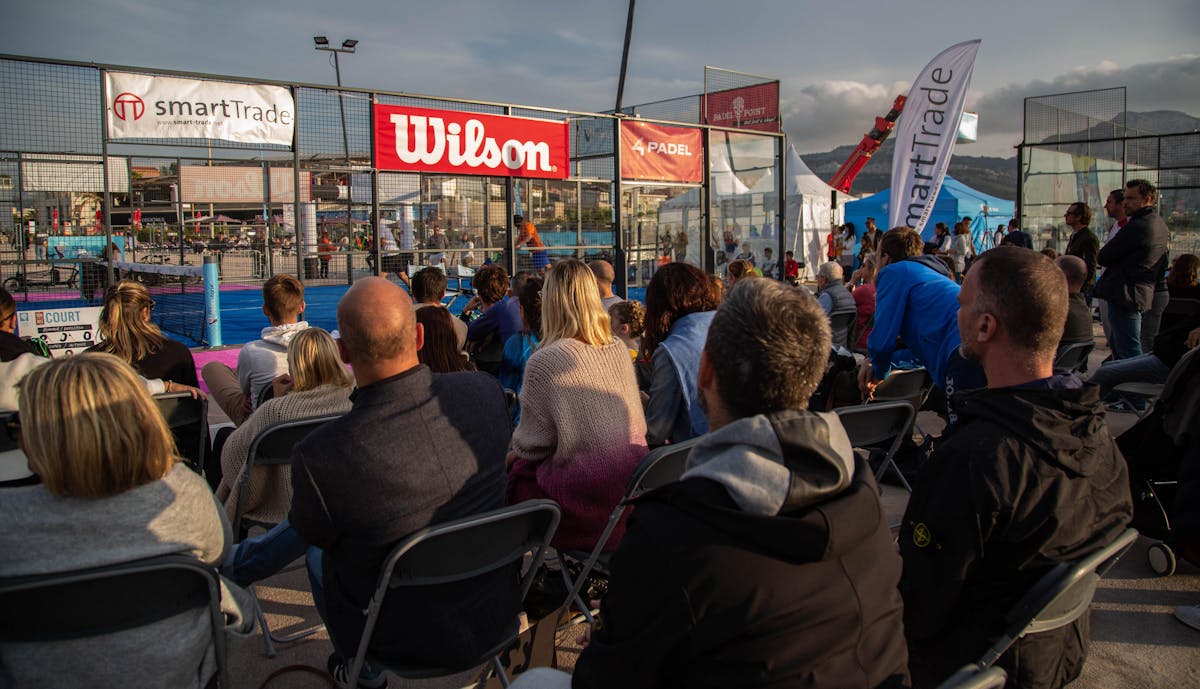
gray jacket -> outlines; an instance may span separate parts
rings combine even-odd
[[[231,542],[230,527],[205,481],[181,463],[161,479],[103,499],[60,498],[39,485],[4,489],[0,501],[0,578],[51,573],[123,563],[165,554],[188,554],[215,566],[225,558],[227,544]],[[201,688],[216,669],[206,611],[188,611],[147,626],[99,637],[49,643],[0,644],[0,686],[28,689],[85,686],[92,689],[148,687]],[[228,632],[247,633],[253,628],[250,597],[237,587],[222,581],[222,604]]]

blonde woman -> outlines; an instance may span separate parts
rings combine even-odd
[[[237,485],[246,463],[248,450],[253,440],[261,431],[278,422],[324,416],[344,414],[350,410],[351,379],[340,359],[335,342],[327,331],[313,327],[296,333],[289,343],[287,353],[288,373],[274,379],[275,397],[265,402],[240,426],[229,436],[221,452],[221,479],[216,491],[217,500],[223,501],[226,513],[231,520],[236,516]],[[286,466],[256,467],[248,487],[243,513],[246,518],[272,523],[281,522],[287,515],[291,500],[290,467]]]
[[[204,480],[180,462],[168,428],[134,370],[112,355],[86,353],[50,361],[30,372],[20,385],[21,443],[40,485],[4,489],[0,510],[0,578],[45,574],[124,563],[165,554],[187,554],[214,566],[223,560],[230,529]],[[216,670],[206,610],[191,610],[142,627],[84,639],[28,644],[0,643],[0,672],[14,685],[28,688],[78,686],[98,688],[140,685],[136,677],[152,677],[158,686],[203,687]],[[239,612],[252,609],[244,591],[228,586],[221,597],[229,631],[247,632],[254,619]]]
[[[183,344],[165,337],[151,319],[156,303],[144,285],[135,281],[123,280],[107,290],[100,318],[100,331],[104,339],[87,351],[109,353],[128,363],[143,377],[149,379],[163,379],[166,392],[181,391],[198,386],[195,364],[190,350]]]
[[[556,500],[562,506],[562,518],[553,543],[557,548],[590,549],[595,543],[611,511],[623,494],[624,484],[647,450],[645,438],[646,427],[632,364],[625,344],[612,336],[609,315],[603,310],[595,277],[585,263],[573,259],[556,262],[547,272],[542,294],[542,339],[527,363],[519,399],[522,411],[507,458],[509,465],[508,503],[544,497]],[[608,549],[617,547],[623,527],[608,542]]]

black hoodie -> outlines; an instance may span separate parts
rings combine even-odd
[[[836,415],[791,411],[739,420],[707,435],[693,450],[683,479],[639,498],[613,563],[609,592],[602,603],[601,626],[575,666],[573,688],[703,687],[907,687],[906,653],[901,623],[902,609],[896,588],[900,566],[869,467],[854,458]]]
[[[1127,527],[1133,511],[1126,466],[1107,428],[1096,386],[1068,389],[1057,385],[979,390],[962,396],[962,427],[944,441],[922,467],[904,518],[899,541],[905,568],[901,582],[914,686],[932,685],[966,663],[976,660],[999,635],[1005,614],[1036,580],[1059,562],[1078,559],[1107,545]],[[1059,686],[1077,675],[1087,651],[1086,615],[1081,622],[1063,629],[1048,648],[1022,654],[1020,674],[1009,686]],[[1019,645],[1037,641],[1027,636]]]

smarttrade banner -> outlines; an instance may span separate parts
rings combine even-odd
[[[292,145],[295,122],[295,107],[291,92],[283,87],[208,81],[106,71],[107,98],[106,109],[107,130],[109,139],[213,139],[245,143]]]
[[[620,132],[621,150],[621,179],[674,182],[701,183],[704,177],[703,144],[703,133],[700,129],[662,125],[623,119]]]
[[[558,121],[374,104],[375,158],[376,169],[550,179],[567,179],[570,173],[569,126],[568,121]]]
[[[919,234],[930,217],[958,135],[965,99],[980,41],[974,40],[957,44],[945,50],[929,63],[914,82],[894,132],[895,148],[893,163],[888,227],[911,225]]]

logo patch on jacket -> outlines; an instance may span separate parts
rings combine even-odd
[[[929,528],[923,523],[917,523],[914,528],[912,538],[914,545],[919,548],[924,548],[930,545],[932,538]]]

